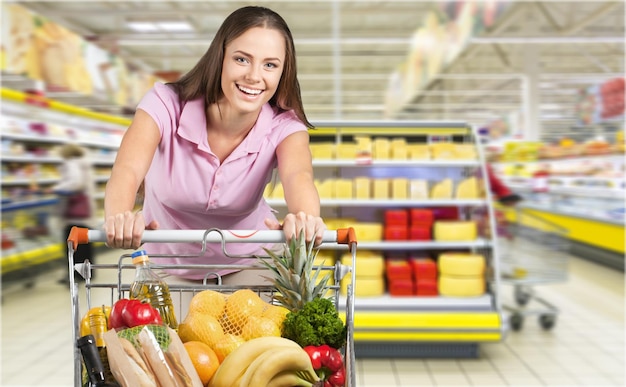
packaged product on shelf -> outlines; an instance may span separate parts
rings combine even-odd
[[[452,199],[452,189],[453,183],[451,179],[447,178],[434,184],[433,189],[432,187],[430,198],[433,199]]]
[[[408,185],[408,179],[403,177],[397,178],[391,178],[391,199],[407,199],[409,190]]]
[[[353,187],[354,195],[355,199],[371,199],[371,181],[369,177],[357,177],[353,179]]]
[[[468,241],[475,240],[477,236],[477,226],[475,221],[462,221],[442,220],[434,221],[433,232],[435,241]]]

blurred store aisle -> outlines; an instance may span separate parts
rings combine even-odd
[[[623,273],[571,257],[568,282],[535,288],[561,310],[556,327],[551,331],[543,331],[534,318],[528,318],[521,332],[511,332],[503,343],[481,344],[481,356],[477,359],[361,359],[357,361],[357,383],[359,387],[431,386],[625,386],[624,277]],[[68,289],[56,283],[60,272],[40,279],[32,290],[14,285],[3,288],[2,321],[2,364],[0,386],[71,386],[73,381],[70,300]],[[118,252],[110,251],[97,257],[100,263],[117,262]],[[501,291],[505,302],[511,300],[512,288],[505,286]]]

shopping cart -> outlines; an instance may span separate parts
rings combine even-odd
[[[79,287],[73,276],[69,276],[70,282],[72,309],[72,327],[74,344],[79,337],[79,321],[82,315],[94,305],[113,304],[117,299],[127,297],[135,267],[131,262],[131,254],[121,254],[117,264],[93,264],[88,261],[74,265],[73,254],[78,245],[90,242],[103,242],[107,239],[102,231],[74,227],[68,238],[68,257],[70,272],[77,271],[84,279],[84,293],[79,292]],[[344,313],[347,330],[346,346],[342,349],[345,358],[346,376],[346,387],[356,387],[355,359],[353,335],[354,293],[356,253],[356,238],[353,228],[324,231],[322,244],[346,245],[352,256],[352,266],[344,265],[339,261],[331,266],[324,265],[320,269],[331,271],[334,279],[334,285],[329,285],[328,290],[334,300],[337,310]],[[148,230],[144,232],[143,242],[164,243],[199,243],[203,248],[195,255],[184,255],[184,257],[192,258],[201,256],[210,242],[220,244],[224,255],[234,258],[255,258],[257,257],[235,255],[228,252],[228,244],[235,243],[281,244],[285,242],[283,231],[269,230],[231,230],[209,229],[205,230]],[[168,283],[172,297],[182,299],[183,293],[189,292],[193,294],[208,289],[215,290],[228,294],[243,288],[254,290],[265,299],[274,302],[275,289],[270,286],[227,286],[221,284],[221,278],[215,272],[221,269],[257,270],[269,270],[260,263],[246,265],[222,265],[200,264],[179,265],[153,264],[155,270],[178,269],[199,269],[206,270],[207,274],[204,280],[197,284],[184,284]],[[78,347],[74,345],[74,359],[75,387],[81,386],[82,361]],[[346,297],[339,297],[340,282],[347,274],[351,274],[351,284],[347,288]],[[174,257],[166,254],[150,254],[151,258]],[[104,270],[110,270],[108,278],[114,280],[109,282],[103,274]],[[179,301],[177,316],[182,317],[181,306]],[[217,284],[210,283],[209,278],[217,278]],[[99,271],[97,282],[93,276],[94,271]]]
[[[516,306],[503,305],[504,309],[510,312],[509,323],[511,328],[516,331],[521,330],[525,316],[538,315],[541,327],[547,330],[552,328],[556,323],[556,318],[560,310],[554,305],[539,296],[535,291],[534,286],[563,282],[567,280],[568,252],[569,246],[566,229],[518,205],[518,207],[509,211],[511,216],[505,218],[502,213],[498,217],[498,246],[500,254],[501,270],[501,277],[503,284],[513,284],[513,294]],[[529,305],[532,300],[536,308]]]

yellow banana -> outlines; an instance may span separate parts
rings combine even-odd
[[[260,355],[273,348],[289,347],[302,350],[298,344],[291,340],[280,337],[262,337],[250,340],[241,345],[226,357],[209,383],[209,387],[233,387],[238,379],[245,373],[249,365]]]
[[[240,382],[239,387],[267,386],[272,378],[283,371],[304,372],[304,377],[315,381],[319,380],[312,366],[311,361],[307,353],[301,348],[282,347],[269,350],[267,354],[260,356],[256,360],[251,363]]]
[[[297,371],[283,371],[272,378],[266,387],[311,387],[314,385],[309,381],[305,380],[298,376]]]

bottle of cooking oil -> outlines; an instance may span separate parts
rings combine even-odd
[[[135,278],[130,287],[129,298],[149,301],[153,308],[158,310],[163,321],[167,325],[171,328],[176,330],[178,326],[177,320],[175,315],[174,308],[167,283],[162,279],[158,275],[151,267],[148,255],[145,250],[141,250],[132,254],[132,261],[136,268]]]

